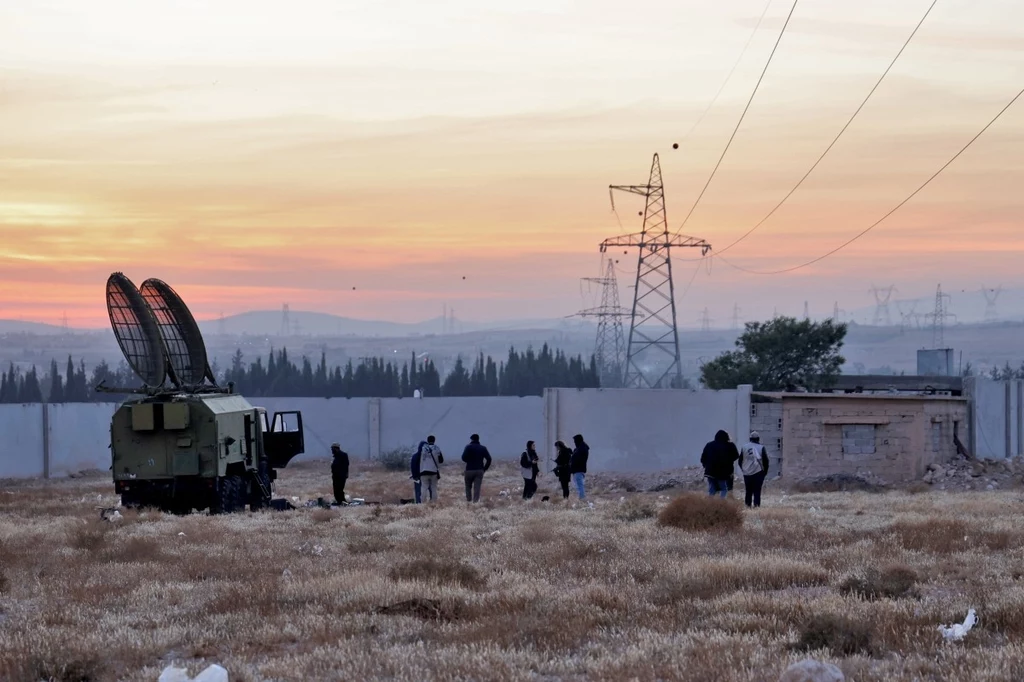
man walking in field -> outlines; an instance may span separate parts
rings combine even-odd
[[[429,501],[433,502],[437,500],[437,485],[440,477],[439,464],[444,462],[443,454],[435,442],[435,436],[429,435],[425,442],[421,442],[419,450],[420,456],[420,477],[422,486],[426,488],[424,497]]]
[[[484,473],[492,465],[492,458],[486,447],[481,444],[479,435],[473,434],[470,438],[470,442],[465,448],[461,459],[467,464],[464,476],[465,480],[467,502],[479,502],[480,495]]]
[[[728,433],[720,429],[716,434],[714,439],[705,446],[701,458],[701,463],[704,468],[704,474],[708,481],[708,489],[710,497],[718,494],[724,499],[728,493],[728,478],[734,474],[734,464],[739,458],[739,454],[735,444],[730,441]]]
[[[740,453],[739,462],[740,468],[743,473],[745,488],[745,504],[748,508],[760,506],[761,490],[769,468],[769,461],[766,449],[760,442],[759,433],[755,431],[750,433],[750,441],[744,445]]]

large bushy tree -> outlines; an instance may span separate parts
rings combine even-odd
[[[781,390],[793,385],[804,386],[812,390],[829,387],[834,384],[846,359],[839,354],[847,331],[847,325],[828,320],[817,322],[786,317],[777,317],[767,322],[753,322],[745,324],[745,331],[735,342],[736,350],[726,352],[701,367],[701,381],[707,388],[718,389],[733,388],[742,384],[752,384],[756,390]]]

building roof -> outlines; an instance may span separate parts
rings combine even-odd
[[[831,393],[809,392],[762,392],[754,391],[751,395],[774,400],[797,399],[838,400],[872,400],[879,401],[883,400],[906,401],[947,401],[968,402],[967,398],[961,396],[888,393]]]

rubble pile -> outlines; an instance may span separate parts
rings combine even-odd
[[[1024,486],[1024,455],[1013,458],[996,460],[982,459],[972,460],[960,459],[942,464],[929,464],[922,481],[939,490],[997,490]]]

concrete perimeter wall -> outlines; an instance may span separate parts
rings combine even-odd
[[[1024,454],[1024,380],[997,381],[980,377],[969,377],[964,380],[964,396],[971,400],[970,429],[968,448],[975,457],[982,459],[1004,459]]]
[[[329,444],[337,440],[352,457],[371,458],[392,450],[414,448],[427,434],[435,434],[442,449],[456,464],[471,433],[477,433],[498,460],[517,459],[527,440],[536,440],[539,453],[549,461],[553,460],[552,443],[559,438],[568,442],[575,433],[583,433],[592,447],[591,464],[592,470],[650,471],[698,464],[703,445],[722,427],[736,440],[742,441],[750,427],[750,388],[727,391],[552,389],[543,397],[503,397],[388,399],[263,398],[252,401],[270,412],[301,410],[307,451],[295,461],[329,457]],[[109,470],[109,425],[116,403],[66,404],[0,404],[0,478],[59,477],[83,470]]]
[[[719,429],[725,429],[739,446],[749,436],[751,386],[742,386],[735,390],[722,390],[548,389],[545,394],[546,443],[537,449],[548,456],[550,470],[551,444],[557,439],[571,446],[572,436],[581,432],[591,448],[590,465],[594,471],[606,470],[628,472],[643,472],[698,465],[705,445]]]

